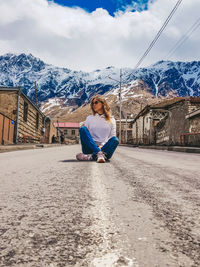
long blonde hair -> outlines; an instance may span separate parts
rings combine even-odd
[[[111,111],[110,107],[105,99],[100,95],[96,95],[92,97],[90,104],[90,105],[91,108],[94,116],[96,113],[93,108],[93,104],[92,104],[94,100],[100,101],[102,103],[103,111],[104,116],[105,114],[106,121],[110,122],[111,124]]]

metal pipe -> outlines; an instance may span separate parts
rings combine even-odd
[[[20,87],[18,91],[17,102],[17,110],[16,121],[15,136],[15,142],[17,145],[18,141],[18,134],[19,120],[19,111],[20,99],[21,89]]]
[[[45,137],[46,131],[45,126],[46,120],[46,116],[44,116],[43,127],[43,138],[42,139],[44,145],[45,142]]]
[[[120,90],[119,94],[120,108],[120,117],[119,132],[119,143],[121,144],[122,143],[121,136],[121,108],[122,110],[121,103],[121,90],[122,76],[122,72],[120,68]]]
[[[37,107],[37,86],[36,81],[34,82],[35,88],[35,104]]]
[[[125,141],[127,144],[127,128],[128,128],[127,124],[127,120],[128,108],[128,100],[126,103],[126,128]]]

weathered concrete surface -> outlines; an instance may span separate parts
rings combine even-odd
[[[59,146],[62,144],[30,144],[26,143],[28,144],[24,144],[18,145],[20,144],[14,145],[0,145],[0,153],[6,152],[10,152],[20,150],[24,150],[40,148],[49,148],[57,146]]]
[[[199,168],[200,155],[163,151],[149,150],[127,147],[119,147],[114,157],[109,163],[101,164],[94,162],[78,162],[74,159],[76,154],[80,149],[79,145],[73,146],[62,146],[49,149],[27,150],[0,154],[0,266],[21,266],[25,267],[62,266],[91,266],[95,267],[130,266],[153,267],[177,266],[194,267],[200,266],[200,183]]]
[[[195,153],[200,153],[200,147],[191,147],[175,146],[139,146],[139,148],[145,149],[149,149],[164,150],[172,151],[177,152]]]
[[[120,146],[134,147],[138,147],[144,149],[148,149],[165,150],[179,152],[196,153],[200,153],[200,148],[198,147],[191,147],[173,146],[139,146],[127,144],[121,144]],[[6,152],[10,152],[19,150],[23,150],[39,148],[49,148],[57,146],[59,146],[62,144],[24,144],[20,145],[0,145],[0,153]],[[75,145],[73,144],[66,144],[69,145]]]

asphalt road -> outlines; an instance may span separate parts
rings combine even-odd
[[[179,266],[190,267],[200,267],[200,155],[165,151],[148,150],[128,147],[118,147],[116,153],[109,163],[101,164],[94,162],[79,162],[75,160],[75,154],[80,152],[80,145],[11,152],[0,154],[0,266],[45,267],[67,266],[108,267],[116,266],[151,267]]]

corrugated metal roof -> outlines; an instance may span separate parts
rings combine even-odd
[[[160,102],[159,103],[150,105],[150,108],[162,108],[173,105],[174,104],[181,101],[186,100],[187,100],[187,98],[181,97],[175,97],[175,98],[163,100]]]
[[[189,99],[191,103],[200,103],[200,97],[190,97]]]
[[[200,103],[200,97],[175,97],[175,98],[163,100],[160,102],[159,103],[150,105],[151,108],[164,108],[172,105],[177,103],[181,101],[190,101],[192,103]]]
[[[55,127],[64,128],[80,128],[80,123],[66,122],[58,122],[60,123],[55,122],[54,125]]]
[[[154,109],[162,109],[160,108],[166,109],[171,106],[179,102],[184,101],[190,101],[192,103],[200,103],[200,97],[175,97],[171,99],[162,100],[158,103],[157,104],[147,105],[140,111],[134,119],[134,122],[141,116],[147,113],[149,110]]]

